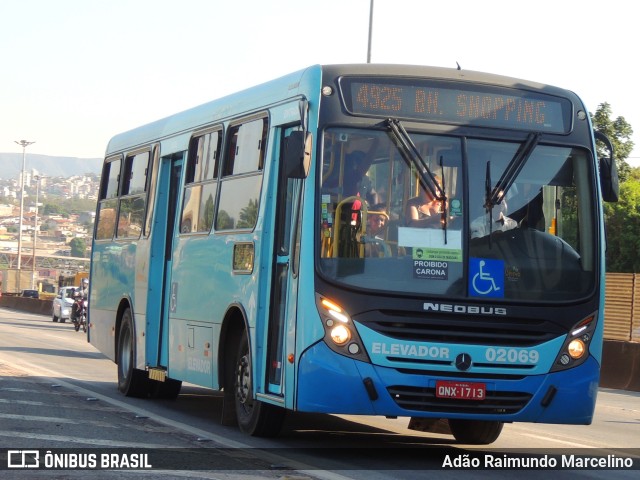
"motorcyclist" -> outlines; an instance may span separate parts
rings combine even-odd
[[[79,310],[81,307],[83,301],[88,299],[88,292],[89,282],[88,278],[83,278],[81,282],[81,287],[77,288],[73,295],[75,301],[72,306],[71,319],[73,323],[77,323],[78,319]]]

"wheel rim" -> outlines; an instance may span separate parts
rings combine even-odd
[[[120,361],[119,363],[123,377],[127,378],[131,363],[132,359],[132,355],[131,334],[127,327],[122,333],[120,349]]]
[[[247,355],[243,355],[238,362],[236,384],[236,396],[239,402],[247,408],[252,408],[251,392],[252,390],[251,380],[250,363]]]

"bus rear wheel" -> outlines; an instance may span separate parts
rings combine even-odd
[[[117,347],[118,381],[118,390],[125,395],[131,397],[147,397],[150,392],[150,381],[147,377],[145,372],[134,368],[135,362],[135,336],[131,311],[128,307],[124,312],[122,318]]]
[[[247,335],[245,331],[241,338],[235,363],[234,382],[235,405],[236,415],[239,427],[242,432],[253,436],[264,437],[275,437],[280,431],[284,416],[284,409],[262,402],[254,398],[254,392],[252,382],[252,366]]]
[[[450,429],[455,439],[460,443],[478,445],[485,445],[493,443],[499,436],[504,426],[504,422],[490,421],[471,420],[455,419],[448,419]]]

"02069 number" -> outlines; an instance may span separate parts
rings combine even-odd
[[[539,360],[539,352],[536,350],[523,349],[505,348],[488,348],[485,353],[485,357],[487,361],[492,362],[516,364],[537,364]]]

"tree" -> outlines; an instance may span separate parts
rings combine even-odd
[[[618,117],[614,120],[611,119],[611,106],[606,102],[599,105],[595,113],[590,116],[595,129],[605,134],[612,142],[614,149],[614,156],[618,170],[619,177],[621,182],[625,181],[629,175],[631,168],[626,161],[634,147],[634,142],[630,139],[633,134],[633,130],[630,124],[622,117]],[[598,145],[598,153],[599,157],[606,156],[604,147]]]
[[[249,202],[247,206],[242,208],[236,228],[252,228],[255,224],[257,219],[258,209],[258,199],[249,199]]]
[[[638,253],[640,249],[640,182],[637,178],[639,169],[633,169],[633,174],[628,180],[621,184],[620,191],[620,198],[618,203],[605,203],[606,232],[607,250],[606,255],[608,272],[624,272],[631,273],[640,272],[640,257]]]
[[[44,215],[60,215],[66,218],[68,218],[70,214],[91,211],[95,211],[96,207],[96,200],[78,199],[76,198],[66,199],[49,196],[43,203],[43,207],[42,211]]]
[[[61,213],[61,209],[59,205],[51,203],[44,203],[43,210],[43,214],[46,215],[56,215]]]
[[[69,243],[71,250],[70,255],[73,257],[85,257],[86,245],[85,240],[81,238],[73,238]]]

